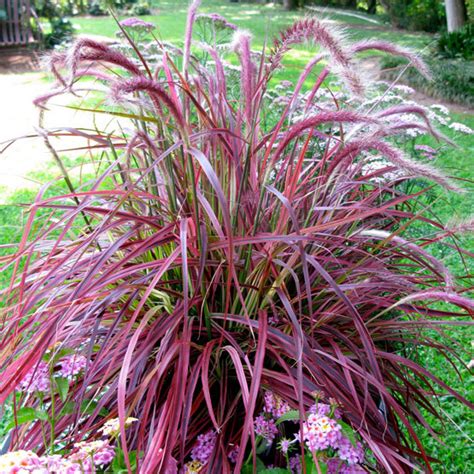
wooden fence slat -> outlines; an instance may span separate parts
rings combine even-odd
[[[12,0],[7,0],[8,13],[9,17],[8,26],[8,44],[13,44],[14,40],[13,29],[13,9]]]
[[[12,17],[11,4],[10,0],[6,0],[7,21],[6,26],[6,41],[8,45],[11,41],[11,21]]]
[[[32,37],[30,25],[30,15],[31,11],[30,0],[0,0],[0,8],[6,11],[7,15],[6,21],[0,24],[0,46],[5,45],[27,45]]]
[[[20,17],[19,13],[18,4],[19,2],[16,0],[12,0],[13,12],[13,39],[16,45],[17,44],[19,43],[20,35],[20,30],[21,26],[20,23]]]
[[[25,0],[24,2],[23,13],[22,12],[23,25],[22,30],[24,35],[23,40],[23,41],[26,45],[30,40],[32,36],[31,29],[30,31],[31,26],[30,19],[31,19],[30,15],[31,11],[30,0]]]
[[[2,44],[7,34],[7,23],[8,19],[6,19],[7,20],[1,22],[0,25],[0,44]],[[6,13],[8,18],[8,14],[6,4],[6,0],[0,0],[0,9],[4,10]]]

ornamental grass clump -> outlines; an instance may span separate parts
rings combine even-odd
[[[113,130],[43,130],[44,140],[56,136],[86,137],[88,153],[98,153],[96,178],[79,186],[64,195],[46,198],[44,188],[30,207],[24,234],[14,254],[3,258],[3,268],[12,267],[15,274],[3,297],[0,403],[13,402],[17,422],[10,435],[8,450],[44,456],[69,453],[68,463],[88,446],[108,447],[94,468],[94,457],[80,460],[99,471],[106,465],[135,472],[252,472],[274,466],[285,472],[408,472],[417,466],[431,473],[432,460],[417,436],[417,424],[430,431],[422,412],[437,413],[434,395],[442,390],[466,404],[470,403],[409,356],[416,346],[434,348],[456,363],[456,353],[428,336],[424,329],[440,331],[447,324],[474,315],[474,305],[444,265],[429,254],[429,244],[452,238],[452,230],[423,215],[417,203],[425,191],[435,185],[461,192],[456,183],[429,164],[413,160],[395,147],[393,138],[411,128],[437,134],[420,109],[410,105],[359,107],[366,83],[359,74],[356,54],[371,47],[403,56],[424,72],[424,64],[404,48],[377,42],[349,44],[325,22],[314,18],[297,22],[278,37],[271,47],[255,53],[249,32],[236,31],[230,44],[192,43],[192,30],[197,14],[197,1],[191,5],[183,51],[154,39],[153,61],[147,61],[141,46],[132,42],[130,56],[91,40],[80,40],[66,53],[55,52],[49,61],[58,81],[57,89],[36,101],[44,110],[55,95],[92,89],[105,100],[95,111],[126,122]],[[322,46],[275,114],[269,104],[271,80],[289,49],[307,41]],[[355,101],[318,97],[334,73],[343,80]],[[428,237],[415,239],[408,231],[419,223]],[[104,436],[118,420],[118,429],[112,440]],[[226,62],[232,54],[239,62],[238,70]],[[37,415],[20,419],[26,407]],[[368,166],[377,156],[382,165]],[[123,38],[132,36],[122,27]]]

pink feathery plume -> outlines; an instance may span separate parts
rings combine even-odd
[[[407,121],[399,120],[384,127],[383,132],[381,132],[381,136],[386,136],[397,135],[400,130],[415,129],[422,131],[422,133],[426,134],[430,134],[439,141],[444,141],[454,146],[455,145],[447,136],[436,130],[428,127],[423,124],[419,122],[413,122]]]
[[[33,100],[33,104],[38,107],[44,109],[46,109],[46,104],[51,98],[64,94],[66,89],[63,87],[52,90],[51,92],[50,92],[37,97]]]
[[[118,66],[123,68],[136,76],[141,76],[143,75],[138,66],[121,53],[115,51],[105,44],[86,38],[77,41],[70,50],[67,56],[67,63],[70,69],[71,76],[69,81],[72,83],[79,68],[80,63],[84,61],[104,61]]]
[[[355,157],[363,151],[375,150],[379,152],[392,164],[405,172],[410,176],[415,177],[422,177],[434,182],[449,190],[461,193],[465,191],[453,183],[448,177],[432,166],[409,159],[398,149],[380,140],[380,135],[376,134],[360,140],[355,140],[345,145],[344,149],[333,159],[336,164],[341,164],[346,157]]]
[[[216,49],[207,44],[204,43],[200,45],[213,59],[215,63],[216,71],[216,81],[218,90],[224,95],[226,91],[226,82],[225,73],[222,61],[219,54]]]
[[[334,111],[330,111],[326,110],[319,113],[318,114],[300,121],[291,127],[286,134],[282,137],[281,141],[274,154],[273,160],[276,161],[281,153],[291,141],[300,135],[306,130],[317,126],[323,123],[330,122],[359,123],[365,123],[370,124],[376,123],[376,120],[372,118],[356,112],[346,110]]]
[[[354,68],[351,50],[345,46],[340,33],[333,27],[326,23],[313,18],[307,18],[296,22],[290,27],[280,34],[280,38],[275,40],[269,60],[271,70],[276,69],[280,64],[284,53],[289,50],[291,46],[307,42],[314,42],[319,45],[324,49],[328,51],[341,76],[345,81],[352,92],[357,95],[361,95],[364,89],[363,85]]]
[[[183,59],[183,74],[186,78],[188,75],[188,66],[191,49],[193,28],[199,6],[200,6],[201,0],[193,0],[188,10],[187,21],[186,25],[184,46]]]
[[[466,220],[460,221],[450,221],[446,226],[446,230],[453,233],[474,233],[474,219],[472,216],[471,218]]]
[[[441,301],[454,304],[457,306],[462,307],[474,314],[474,302],[472,299],[463,297],[456,293],[445,291],[429,290],[421,291],[407,296],[398,301],[397,305],[404,304],[414,301],[424,301],[428,300]]]
[[[399,236],[390,234],[389,232],[377,229],[367,229],[360,232],[358,235],[379,240],[385,240],[395,244],[405,251],[408,251],[414,255],[421,255],[426,261],[430,262],[432,266],[439,274],[443,275],[446,287],[450,289],[454,287],[454,278],[449,270],[441,261],[419,246]]]
[[[377,50],[408,59],[418,71],[428,79],[431,79],[431,74],[426,64],[415,52],[410,49],[391,43],[379,40],[363,40],[353,45],[351,49],[353,53],[369,50]]]
[[[64,67],[66,63],[67,57],[65,53],[58,52],[54,52],[45,56],[42,61],[45,68],[53,74],[55,78],[62,86],[67,87],[66,81],[62,74],[59,71],[59,69]]]
[[[183,129],[185,128],[185,124],[183,116],[178,106],[172,98],[168,94],[163,87],[156,82],[143,76],[141,76],[121,81],[117,81],[112,87],[111,92],[112,99],[120,103],[123,99],[123,95],[135,92],[142,91],[147,92],[159,110],[162,102],[165,105],[176,120],[179,126]]]
[[[415,114],[420,116],[426,124],[430,131],[434,133],[432,126],[425,109],[423,107],[416,105],[396,105],[385,109],[378,113],[376,117],[386,117],[394,115],[411,114]]]
[[[241,88],[245,105],[245,114],[248,120],[249,120],[251,116],[253,93],[254,88],[253,85],[254,66],[251,59],[251,49],[250,51],[251,34],[244,30],[238,30],[234,35],[232,43],[232,49],[239,55],[241,66]]]
[[[323,59],[324,55],[317,55],[310,61],[308,63],[305,67],[299,78],[295,88],[293,94],[290,104],[294,104],[293,103],[298,95],[307,78],[316,65]]]

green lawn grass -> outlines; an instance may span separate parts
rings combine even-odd
[[[431,454],[441,460],[438,472],[455,473],[468,473],[474,464],[473,443],[466,437],[473,434],[473,419],[470,411],[449,397],[440,397],[441,407],[452,420],[441,437],[444,446],[426,433],[422,437]],[[474,214],[473,185],[469,182],[473,177],[473,168],[474,145],[472,137],[455,134],[450,128],[442,131],[456,142],[457,148],[446,149],[436,160],[436,165],[449,174],[465,180],[465,187],[472,192],[462,195],[439,192],[433,210],[438,219],[444,222],[454,219],[464,219]],[[302,16],[300,12],[286,12],[277,7],[252,4],[235,4],[227,1],[203,0],[202,12],[216,11],[241,27],[248,29],[254,34],[254,48],[261,48],[282,28],[287,26]],[[348,36],[355,39],[375,37],[392,41],[421,50],[433,41],[433,37],[427,34],[418,34],[396,31],[383,25],[376,27],[368,26],[364,20],[340,14],[328,13],[326,18],[346,27]],[[182,43],[186,18],[187,0],[161,1],[152,2],[154,15],[142,18],[157,25],[159,36],[171,42]],[[31,202],[34,196],[32,190],[24,189],[10,196],[6,205],[0,206],[0,244],[17,242],[21,234],[25,210],[16,204]],[[419,352],[426,367],[432,370],[451,386],[470,398],[474,392],[472,379],[467,370],[459,365],[463,381],[459,379],[443,358],[430,351]],[[75,17],[72,22],[79,27],[78,33],[96,34],[113,37],[118,27],[111,17]],[[285,59],[285,68],[276,79],[296,80],[312,49],[300,47]],[[468,268],[456,252],[440,248],[433,249],[456,275],[471,273],[473,268]],[[468,363],[473,333],[466,328],[449,329],[448,334],[464,352],[461,357]],[[58,175],[58,171],[52,167],[35,174],[35,178],[45,182]],[[461,122],[474,129],[474,114],[452,114],[455,121]],[[461,244],[472,251],[474,247],[474,237],[464,237]],[[0,277],[0,288],[6,287],[10,273],[4,272]],[[433,144],[432,139],[427,137],[424,141],[428,144]],[[440,429],[440,425],[429,418]],[[9,250],[0,250],[3,254]]]
[[[289,26],[296,20],[302,17],[302,12],[288,12],[277,6],[270,4],[258,4],[232,3],[222,0],[203,0],[200,12],[217,12],[241,28],[248,29],[254,37],[253,45],[254,49],[260,49],[265,45],[269,45],[281,30]],[[355,40],[360,40],[372,37],[395,42],[404,46],[409,46],[419,50],[425,47],[433,41],[433,37],[429,34],[393,31],[389,26],[383,24],[375,27],[360,19],[345,15],[328,12],[324,14],[315,14],[334,23],[335,26],[346,26],[346,35]],[[151,2],[154,9],[155,15],[140,17],[144,20],[156,24],[158,37],[182,46],[186,21],[187,0],[155,0]],[[90,34],[114,37],[117,30],[115,19],[108,17],[74,17],[72,21],[79,34]],[[302,46],[287,55],[284,61],[284,70],[275,74],[275,80],[287,79],[295,81],[311,55],[312,48],[308,46]]]

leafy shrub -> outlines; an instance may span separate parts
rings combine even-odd
[[[100,0],[92,0],[89,5],[88,9],[88,13],[93,16],[102,16],[107,15],[107,11],[105,6],[104,8],[103,2]]]
[[[62,17],[55,17],[50,19],[50,23],[51,31],[44,36],[43,42],[45,47],[49,49],[53,48],[60,44],[71,40],[74,32],[74,28],[70,20],[66,18]]]
[[[138,472],[176,472],[186,465],[187,472],[249,472],[273,464],[288,473],[298,465],[334,472],[369,470],[403,472],[416,463],[429,471],[431,462],[413,427],[424,422],[420,408],[437,413],[432,397],[439,387],[463,402],[468,402],[408,356],[415,347],[433,347],[450,360],[456,353],[431,340],[423,328],[441,330],[451,319],[474,314],[474,305],[461,291],[445,266],[429,254],[427,246],[452,236],[454,231],[422,215],[416,204],[423,188],[411,186],[428,182],[457,189],[447,177],[427,164],[409,159],[390,141],[407,129],[432,130],[423,109],[410,103],[383,108],[383,101],[359,108],[364,86],[352,58],[362,51],[377,49],[407,57],[423,72],[426,66],[401,47],[374,40],[348,45],[325,23],[312,18],[299,21],[279,35],[269,53],[252,51],[250,34],[236,30],[231,46],[240,64],[237,69],[222,58],[230,52],[214,43],[192,45],[192,32],[198,1],[190,9],[183,49],[157,41],[147,63],[148,48],[132,43],[130,56],[91,40],[79,40],[68,53],[54,52],[50,61],[59,87],[36,102],[43,107],[58,94],[81,91],[81,78],[95,79],[106,104],[98,112],[129,120],[115,131],[83,130],[45,131],[46,137],[67,134],[86,137],[102,157],[97,163],[97,179],[61,196],[46,199],[41,192],[33,204],[17,253],[1,260],[16,273],[5,295],[0,362],[0,402],[11,399],[16,410],[26,409],[36,417],[14,429],[9,450],[34,449],[52,455],[57,447],[86,463],[84,451],[93,456],[104,447],[104,428],[118,421],[116,471],[126,466]],[[293,93],[284,97],[278,110],[268,85],[290,49],[308,40],[320,45],[323,53],[309,62],[296,85],[283,85]],[[336,93],[320,100],[323,83],[332,71],[326,66],[308,82],[325,57],[352,94],[349,102]],[[70,350],[83,361],[79,370],[65,369],[63,358]],[[418,221],[429,227],[428,237],[416,239],[407,234]],[[300,443],[292,465],[282,432]],[[122,26],[124,37],[134,27],[147,31],[149,24],[135,19]],[[39,209],[51,212],[50,220],[36,218]],[[373,168],[374,156],[384,163]],[[140,420],[127,426],[128,417]],[[406,118],[415,113],[422,121]]]
[[[419,30],[431,32],[437,32],[441,27],[445,25],[445,15],[443,3],[436,0],[391,0],[383,3],[387,8],[387,14],[392,24],[396,27],[413,30]]]
[[[428,80],[413,69],[403,72],[403,80],[411,86],[433,97],[450,101],[464,105],[470,106],[474,106],[474,61],[426,59],[432,73],[432,80]],[[395,58],[386,57],[382,60],[383,76],[388,79],[395,79],[399,75],[401,70],[404,66],[401,61]]]
[[[445,31],[438,40],[437,45],[438,51],[443,57],[450,58],[462,58],[467,60],[474,59],[474,23],[465,25],[462,29],[450,33]]]
[[[132,5],[129,11],[130,14],[133,15],[137,16],[150,15],[151,11],[149,3],[145,2],[139,2],[133,5]]]

